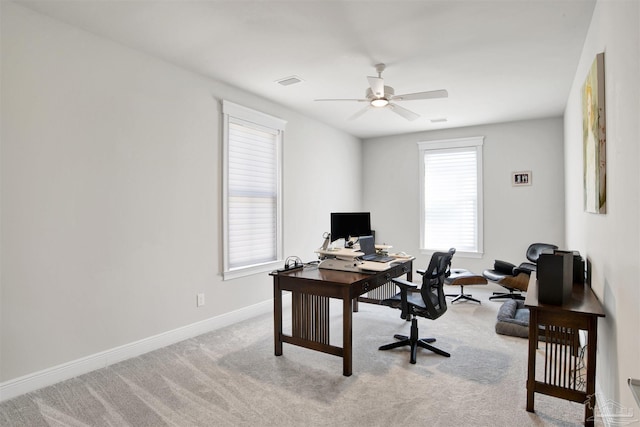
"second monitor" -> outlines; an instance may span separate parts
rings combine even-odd
[[[331,213],[331,241],[334,241],[343,238],[347,240],[351,237],[355,237],[372,235],[370,216],[370,212],[345,212],[343,213]]]

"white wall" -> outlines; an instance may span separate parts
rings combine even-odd
[[[297,255],[309,261],[329,226],[329,212],[336,208],[357,209],[361,208],[361,141],[272,103],[43,16],[10,2],[2,2],[2,27],[1,254],[0,381],[5,381],[255,304],[273,298],[270,278],[265,274],[225,282],[221,280],[221,118],[219,101],[224,98],[288,120],[284,145],[284,175],[285,255]],[[331,158],[333,178],[353,183],[349,186],[336,186],[324,178]],[[206,293],[206,306],[196,309],[196,293]]]
[[[392,244],[395,249],[417,256],[416,264],[426,266],[430,255],[419,253],[419,163],[417,142],[477,136],[484,136],[483,159],[484,183],[484,256],[479,259],[454,256],[453,265],[479,273],[492,266],[495,259],[507,260],[515,264],[525,261],[525,251],[529,244],[535,242],[549,242],[564,247],[563,139],[561,118],[551,118],[427,132],[364,140],[364,166],[363,171],[365,183],[364,206],[372,212],[372,225],[376,230],[377,241]],[[532,170],[532,186],[511,187],[511,173],[519,170]]]
[[[640,5],[637,1],[599,1],[596,6],[565,112],[566,228],[567,243],[587,256],[592,265],[592,287],[605,307],[606,318],[599,322],[597,377],[597,387],[607,400],[635,410],[636,421],[639,412],[626,383],[628,377],[640,378],[640,319],[638,312],[640,305],[640,208],[639,204],[640,182],[639,164],[640,116]],[[581,87],[596,54],[605,51],[607,191],[607,213],[603,215],[588,214],[583,211],[583,192]]]

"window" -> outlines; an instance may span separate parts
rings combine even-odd
[[[282,138],[285,124],[283,120],[223,100],[223,224],[224,280],[269,270],[282,260],[282,192],[281,178]]]
[[[482,153],[483,137],[475,137],[461,139],[419,142],[421,211],[420,215],[421,251],[447,250],[452,247],[456,248],[456,255],[475,257],[481,256],[483,251],[482,214]]]

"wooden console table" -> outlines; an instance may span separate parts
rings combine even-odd
[[[369,298],[362,298],[366,302],[376,302],[376,297],[370,297],[382,288],[395,288],[390,279],[407,274],[407,280],[412,281],[412,260],[392,264],[390,269],[372,274],[323,269],[313,267],[287,272],[272,273],[274,289],[274,326],[275,356],[282,356],[283,342],[338,356],[343,358],[343,375],[348,376],[352,375],[352,312],[357,310],[358,297],[366,293]],[[342,300],[343,343],[342,348],[329,343],[329,297]],[[283,334],[282,291],[292,291],[292,335]]]
[[[597,319],[605,316],[602,305],[590,287],[585,284],[574,284],[570,300],[561,305],[540,304],[538,300],[538,285],[536,275],[532,272],[524,305],[530,309],[527,393],[527,411],[534,412],[534,393],[539,393],[585,404],[584,421],[585,426],[594,426],[596,356],[597,340]],[[539,347],[544,350],[544,364],[543,377],[536,381],[536,355]],[[587,336],[586,355],[586,366],[581,366],[579,331],[586,331]],[[584,368],[584,376],[580,373]]]

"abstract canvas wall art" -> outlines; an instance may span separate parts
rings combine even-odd
[[[583,138],[583,168],[584,190],[584,206],[586,212],[602,214],[606,213],[606,126],[605,103],[604,60],[604,53],[599,53],[595,58],[582,88]]]

